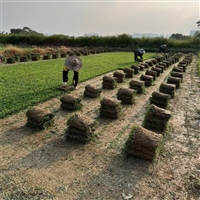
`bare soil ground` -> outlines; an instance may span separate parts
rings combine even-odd
[[[149,99],[153,91],[158,91],[161,83],[164,82],[175,64],[166,69],[156,80],[152,86],[146,88],[145,94],[136,95],[136,105],[122,105],[123,109],[123,115],[118,119],[113,120],[99,117],[100,99],[104,97],[116,99],[117,90],[121,87],[129,87],[129,83],[131,79],[126,79],[124,83],[118,83],[118,88],[111,90],[102,89],[101,98],[93,99],[83,97],[83,93],[86,85],[89,84],[96,87],[101,87],[103,75],[88,81],[79,84],[77,90],[71,91],[71,95],[82,97],[83,108],[75,112],[70,112],[60,108],[60,98],[54,98],[38,105],[42,108],[48,109],[55,113],[55,121],[53,125],[44,130],[39,131],[25,126],[27,119],[25,110],[19,113],[0,120],[0,199],[33,199],[31,200],[42,199],[73,200],[77,199],[84,200],[121,200],[125,199],[144,200],[158,200],[162,199],[171,200],[175,199],[184,200],[196,200],[200,199],[200,100],[200,80],[197,74],[197,58],[195,55],[192,62],[187,68],[180,88],[175,91],[175,98],[170,100],[169,106],[172,116],[168,124],[167,132],[163,138],[163,144],[160,153],[153,162],[146,161],[142,159],[133,157],[127,157],[121,152],[130,133],[132,126],[136,124],[141,125],[144,119],[146,110],[149,104]],[[80,113],[97,120],[98,124],[95,131],[95,136],[89,143],[85,144],[73,143],[66,140],[64,133],[67,127],[66,123],[70,116],[75,113]],[[144,71],[140,71],[140,74],[134,75],[134,79],[138,79]],[[113,72],[106,75],[113,75]]]

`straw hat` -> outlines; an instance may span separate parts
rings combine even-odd
[[[68,68],[67,69],[74,71],[75,71],[79,70],[82,66],[82,60],[77,56],[69,56],[66,60],[64,65]]]
[[[145,52],[145,50],[144,49],[140,49],[138,50],[139,52],[140,53],[144,54]]]

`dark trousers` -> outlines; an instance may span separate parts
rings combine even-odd
[[[73,81],[74,81],[73,85],[74,83],[74,87],[76,87],[78,83],[79,77],[79,72],[75,71],[74,72]],[[69,70],[67,71],[63,70],[63,82],[68,82],[68,76]]]
[[[165,55],[166,49],[163,49],[161,46],[156,54],[160,53],[164,53]]]
[[[143,61],[143,54],[140,53],[136,51],[134,53],[134,60],[137,61],[137,57],[139,56]]]

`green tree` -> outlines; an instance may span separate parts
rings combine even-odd
[[[170,38],[171,39],[182,40],[190,38],[189,36],[186,36],[180,33],[175,33],[171,35]]]
[[[24,27],[21,29],[22,28],[13,29],[15,28],[11,29],[10,30],[11,34],[37,34],[44,35],[41,33],[39,33],[35,31],[28,27]]]

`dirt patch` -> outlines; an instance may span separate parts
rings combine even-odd
[[[73,96],[81,97],[83,106],[81,110],[76,111],[66,111],[60,107],[60,98],[54,98],[38,105],[42,108],[47,108],[55,114],[55,121],[53,125],[45,130],[35,130],[25,126],[27,119],[26,114],[26,110],[10,117],[0,120],[0,142],[1,158],[0,167],[1,171],[0,178],[0,199],[57,199],[61,200],[72,199],[107,199],[111,200],[122,199],[153,199],[157,200],[164,199],[199,199],[200,183],[200,152],[199,148],[200,142],[200,105],[199,101],[200,91],[200,80],[197,74],[197,57],[194,56],[192,63],[188,66],[183,78],[180,88],[175,91],[175,98],[170,100],[169,109],[172,113],[168,128],[166,135],[163,139],[163,147],[160,154],[153,163],[137,158],[126,157],[122,152],[123,147],[133,125],[137,124],[141,125],[144,119],[145,113],[149,103],[149,99],[152,93],[159,90],[160,84],[164,82],[175,64],[166,69],[154,82],[152,86],[145,88],[145,93],[135,95],[135,105],[122,105],[122,116],[118,119],[107,119],[99,117],[100,101],[103,97],[116,99],[118,89],[122,87],[128,88],[131,78],[127,78],[114,89],[102,89],[100,98],[94,99],[83,97],[85,86],[89,84],[98,88],[102,86],[102,79],[104,75],[85,82],[78,85],[78,89],[70,92]],[[98,125],[95,131],[95,137],[88,143],[84,145],[67,141],[65,139],[64,133],[67,127],[67,121],[73,113],[80,113],[98,121]],[[140,71],[140,74],[134,75],[134,79],[138,79],[146,71]],[[105,75],[113,76],[113,72]]]

